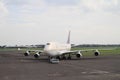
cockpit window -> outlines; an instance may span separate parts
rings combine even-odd
[[[50,45],[50,43],[47,43],[47,45]]]

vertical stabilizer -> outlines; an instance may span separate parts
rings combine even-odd
[[[69,31],[68,37],[67,44],[70,44],[70,35],[71,31]]]

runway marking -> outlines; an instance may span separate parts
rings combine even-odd
[[[80,72],[83,74],[106,74],[110,73],[106,71],[94,70],[96,71],[86,72]]]
[[[63,75],[63,74],[57,72],[55,73],[49,73],[48,76],[51,77],[59,77]]]

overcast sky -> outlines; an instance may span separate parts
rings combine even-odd
[[[67,41],[67,39],[68,31],[71,30],[71,43],[80,44],[120,44],[120,0],[0,0],[0,45],[14,45],[39,44],[43,44],[50,41],[55,41],[63,43]]]

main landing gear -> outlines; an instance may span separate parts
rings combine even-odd
[[[63,60],[68,60],[66,59],[71,60],[71,55],[69,54],[68,56],[64,55],[62,57]]]

